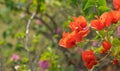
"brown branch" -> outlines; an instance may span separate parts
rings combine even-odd
[[[37,13],[33,13],[29,20],[28,21],[26,28],[26,37],[25,44],[25,48],[27,52],[29,61],[29,64],[31,71],[35,71],[33,66],[30,54],[29,45],[28,40],[29,42],[28,38],[29,40],[29,32],[31,23],[34,18],[36,14]]]
[[[107,54],[102,58],[97,62],[100,63],[101,62],[109,56],[111,52],[110,52]]]
[[[43,24],[44,25],[49,29],[52,34],[53,34],[53,30],[42,18],[35,16],[35,20],[36,19],[40,20]]]
[[[1,49],[3,47],[0,47],[0,55],[1,53],[0,58],[0,71],[3,71],[3,68],[2,70],[3,66],[3,62]]]
[[[54,28],[56,31],[57,29],[57,24],[54,20],[52,16],[51,16],[47,13],[44,14],[53,22]]]
[[[36,9],[36,15],[34,16],[34,18],[40,20],[43,23],[44,26],[46,26],[47,29],[50,30],[50,32],[53,34],[53,29],[48,25],[48,23],[46,23],[42,18],[37,16],[37,13],[38,13],[38,9]],[[31,2],[29,2],[26,7],[26,11],[25,12],[30,15],[32,15],[32,14],[29,9],[30,9]],[[37,6],[37,8],[40,8]],[[39,4],[38,5],[39,5]]]
[[[51,40],[54,40],[52,39],[52,35],[50,35],[50,33],[42,31],[37,32],[40,33],[46,37],[47,38]]]

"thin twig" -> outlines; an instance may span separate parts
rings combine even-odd
[[[44,14],[53,22],[54,28],[56,31],[57,29],[57,24],[54,20],[52,16],[51,16],[47,13]]]
[[[110,52],[107,54],[102,58],[98,61],[98,63],[102,61],[107,58],[110,54],[112,52]]]
[[[34,20],[34,18],[36,14],[37,13],[33,13],[29,20],[28,21],[26,28],[26,35],[25,48],[27,50],[29,62],[30,67],[31,71],[35,71],[33,66],[32,61],[30,56],[29,45],[28,41],[29,37],[29,33],[30,27],[32,20],[33,18]]]
[[[0,55],[0,71],[2,71],[2,55]],[[1,52],[1,49],[0,49],[0,52]],[[1,47],[0,47],[1,48]],[[1,53],[0,53],[1,54]]]
[[[47,29],[50,30],[51,33],[53,33],[53,29],[40,17],[35,16],[35,20],[36,19],[40,20]]]
[[[35,15],[34,18],[40,20],[47,29],[53,34],[53,29],[48,25],[49,24],[45,22],[42,18]],[[32,14],[29,9],[30,9],[30,6],[31,2],[29,2],[26,8],[25,12],[30,15],[32,15]],[[21,9],[21,10],[25,11],[22,9]],[[37,11],[36,14],[38,13]]]

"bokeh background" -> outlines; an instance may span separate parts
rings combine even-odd
[[[67,32],[71,30],[68,28],[68,24],[73,20],[72,17],[75,16],[77,17],[81,15],[85,16],[89,24],[89,20],[94,18],[94,15],[99,15],[105,11],[108,11],[111,7],[112,9],[112,0],[106,0],[107,7],[106,5],[99,8],[96,7],[96,5],[88,1],[95,1],[93,0],[0,0],[0,71],[30,71],[30,65],[31,63],[35,71],[87,71],[87,69],[84,64],[84,63],[81,58],[81,51],[85,49],[91,47],[97,48],[96,45],[99,46],[96,42],[93,43],[92,41],[86,42],[82,42],[78,44],[79,46],[75,48],[67,49],[63,48],[58,45],[59,39],[61,38],[62,32],[66,31]],[[95,71],[120,71],[120,67],[119,65],[115,66],[108,62],[106,62],[110,60],[106,58],[106,61],[102,62],[100,66],[96,67]],[[29,40],[28,39],[29,47],[30,52],[29,50],[30,57],[28,57],[28,52],[25,47],[25,36],[26,28],[28,21],[33,13],[36,13],[35,17],[32,20],[30,27]],[[90,34],[87,37],[87,39],[90,39],[96,36],[97,38],[96,33],[92,32],[95,30],[92,30]],[[98,41],[99,44],[102,41]],[[104,0],[103,0],[101,1],[106,1]]]

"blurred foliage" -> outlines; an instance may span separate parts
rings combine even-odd
[[[89,23],[90,25],[89,20],[94,18],[95,15],[101,15],[102,13],[110,10],[109,5],[111,6],[111,2],[106,0],[0,0],[0,29],[1,27],[0,34],[0,66],[1,70],[0,71],[30,71],[28,55],[26,50],[25,47],[25,35],[26,27],[27,23],[33,12],[37,13],[35,17],[32,21],[32,23],[30,27],[29,39],[29,43],[30,55],[32,62],[33,65],[36,70],[34,71],[40,71],[40,66],[39,68],[38,62],[41,60],[48,60],[50,63],[50,67],[45,71],[87,71],[87,70],[81,59],[81,56],[82,49],[87,49],[85,48],[91,49],[91,48],[95,50],[96,54],[100,53],[101,47],[100,45],[98,48],[94,48],[91,44],[93,42],[84,42],[78,43],[79,47],[75,49],[67,50],[58,46],[58,42],[60,38],[63,31],[67,32],[71,30],[68,27],[69,22],[73,20],[72,18],[73,16],[77,16],[84,15],[88,21],[88,25]],[[106,31],[101,31],[99,32],[93,33],[88,36],[85,40],[93,38],[95,40],[99,40],[101,43],[101,38],[105,36],[106,36]],[[110,38],[114,48],[112,49],[115,57],[120,52],[119,45],[120,41],[118,38],[114,39]],[[14,54],[16,53],[20,56],[20,60],[15,62],[10,60],[13,53]],[[113,25],[115,26],[110,28],[112,28],[111,32],[107,33],[110,35],[114,35],[111,33],[115,32],[115,35],[117,32],[115,31],[117,26]],[[14,70],[16,65],[20,66],[18,70]],[[119,58],[120,59],[119,55],[117,58]],[[80,48],[81,50],[77,50]],[[94,31],[96,30],[91,30]]]

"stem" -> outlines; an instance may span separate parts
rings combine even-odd
[[[2,61],[0,61],[0,71],[2,71]]]
[[[96,31],[96,33],[100,36],[103,41],[104,39],[102,35],[101,35],[99,31]]]
[[[102,58],[97,62],[99,62],[103,61],[105,59],[110,55],[110,52],[107,54]]]
[[[36,19],[40,20],[43,24],[43,26],[44,24],[46,28],[52,33],[53,33],[53,29],[40,17],[35,16],[35,20]]]
[[[2,71],[2,56],[0,55],[0,71]],[[0,49],[0,52],[1,52],[1,49]],[[0,53],[0,54],[2,54]]]
[[[30,56],[29,45],[28,41],[29,37],[29,32],[31,23],[33,18],[35,17],[36,13],[33,13],[29,20],[28,21],[26,28],[26,37],[25,44],[25,48],[27,52],[29,61],[29,64],[31,71],[35,71],[33,65],[32,66],[32,61]]]
[[[34,18],[37,19],[41,20],[41,21],[46,28],[53,34],[53,29],[47,24],[49,23],[45,23],[47,22],[42,19],[42,18],[35,15]],[[30,15],[32,15],[32,14],[29,9],[30,9],[31,2],[28,2],[25,12]],[[39,7],[37,5],[36,15],[38,12],[39,11],[37,11]],[[21,9],[21,10],[25,11],[22,9]]]
[[[57,29],[57,24],[54,20],[52,16],[51,16],[47,13],[44,14],[53,22],[54,28],[56,31]]]

